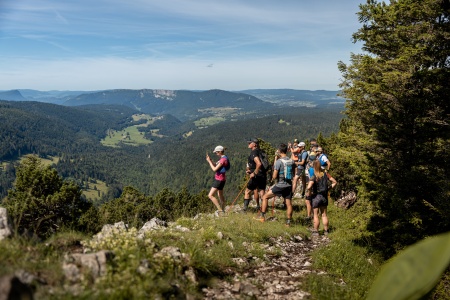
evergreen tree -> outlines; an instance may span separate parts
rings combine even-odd
[[[360,5],[359,20],[363,25],[353,36],[354,42],[362,42],[365,54],[352,54],[350,64],[338,63],[344,79],[341,84],[343,96],[347,99],[347,119],[341,122],[340,143],[351,153],[359,153],[349,157],[360,166],[357,176],[362,179],[359,191],[377,204],[379,212],[368,227],[375,232],[388,254],[427,235],[450,230],[448,216],[450,212],[447,164],[449,160],[450,132],[449,128],[450,60],[450,6],[448,0],[406,0],[392,1],[388,4],[368,0],[366,4]]]
[[[8,197],[4,200],[3,204],[7,209],[18,232],[28,232],[45,237],[63,228],[77,229],[80,216],[89,209],[90,204],[81,198],[81,191],[79,187],[72,182],[65,181],[57,174],[56,170],[48,166],[43,166],[38,158],[29,155],[20,165],[17,170],[17,176],[14,184],[14,188],[8,191]]]

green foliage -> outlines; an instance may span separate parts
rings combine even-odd
[[[47,236],[63,228],[77,229],[79,225],[78,219],[90,206],[91,204],[81,199],[81,189],[72,182],[65,181],[57,174],[56,170],[48,166],[43,166],[38,158],[29,155],[21,164],[18,168],[14,188],[8,191],[8,196],[3,202],[4,207],[6,207],[12,219],[16,231],[21,232],[30,232],[40,236]]]
[[[428,238],[405,249],[390,260],[381,270],[372,285],[367,298],[368,300],[377,299],[395,300],[410,299],[419,299],[429,292],[436,284],[444,271],[450,264],[450,232],[433,237]]]
[[[330,236],[331,242],[325,247],[320,248],[313,252],[313,265],[314,269],[326,271],[326,275],[311,274],[307,279],[307,290],[317,299],[365,299],[367,292],[373,281],[380,267],[382,259],[379,255],[370,251],[369,240],[365,239],[365,232],[367,223],[373,213],[372,205],[366,201],[360,200],[348,210],[340,209],[333,205],[328,206],[328,216],[330,221],[331,231]]]
[[[346,114],[348,118],[341,123],[341,131],[338,135],[340,145],[334,155],[350,158],[349,170],[358,181],[352,183],[362,197],[366,197],[377,204],[378,214],[373,217],[368,229],[375,233],[373,243],[389,257],[402,248],[426,236],[448,231],[450,223],[446,216],[450,214],[449,196],[450,187],[446,181],[448,177],[447,164],[450,158],[449,152],[444,150],[450,146],[450,133],[448,126],[450,84],[448,37],[450,33],[450,12],[446,1],[429,0],[421,1],[392,1],[388,4],[369,1],[360,7],[359,19],[363,26],[353,36],[355,42],[362,42],[366,54],[351,54],[351,62],[348,66],[340,62],[339,67],[343,75],[342,94],[348,100]]]
[[[105,224],[112,224],[122,221],[132,227],[140,227],[154,217],[168,221],[173,221],[180,217],[192,217],[199,213],[210,211],[214,207],[204,191],[196,195],[190,194],[184,186],[177,194],[166,188],[153,197],[146,196],[134,188],[130,187],[125,187],[121,196],[113,200],[107,202],[99,206],[98,211],[93,208],[84,215],[81,221],[90,228],[97,228]]]

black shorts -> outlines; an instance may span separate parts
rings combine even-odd
[[[265,174],[263,175],[257,175],[257,176],[250,179],[247,185],[247,189],[252,190],[252,191],[257,189],[260,190],[266,190],[267,178]]]
[[[311,202],[312,208],[316,208],[329,206],[328,205],[328,201],[327,197],[326,197],[321,194],[316,194],[318,195],[314,195]]]
[[[296,171],[296,176],[299,176],[300,177],[305,175],[305,169],[303,169],[297,168]]]
[[[271,189],[272,193],[276,195],[276,196],[283,197],[283,198],[288,200],[292,199],[292,186],[284,187],[279,187],[275,185]]]
[[[218,190],[223,190],[223,189],[225,185],[226,181],[220,181],[215,179],[213,183],[212,187],[217,189]]]

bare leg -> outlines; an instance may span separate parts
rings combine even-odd
[[[275,193],[274,195],[270,189],[267,193],[266,192],[262,198],[262,203],[261,212],[266,214],[268,205],[268,200],[274,197],[275,195]]]
[[[216,197],[214,197],[215,192],[218,191],[217,188],[212,187],[208,196],[210,200],[211,200],[218,210],[222,211],[222,209]]]
[[[292,193],[294,196],[297,188],[297,185],[299,177],[298,175],[295,175],[292,181]]]
[[[223,190],[218,190],[217,192],[219,200],[220,205],[222,208],[223,211],[225,207],[225,199],[223,194]]]
[[[306,177],[304,173],[304,171],[302,175],[301,174],[302,190],[302,195],[304,198],[306,187]]]
[[[307,210],[307,216],[308,218],[312,216],[311,212],[312,208],[311,205],[311,201],[309,200],[305,200],[305,202]]]
[[[248,208],[249,202],[250,204],[250,199],[252,191],[253,190],[251,190],[247,188],[246,189],[244,195],[244,210],[245,212]]]
[[[318,231],[320,223],[319,218],[319,208],[315,208],[313,209],[314,215],[314,230],[317,231]]]
[[[327,208],[326,206],[322,206],[321,208],[320,206],[320,210],[322,215],[322,221],[324,228],[325,231],[328,231],[328,223],[329,223],[327,215]]]
[[[287,212],[286,210],[287,219],[291,219],[292,217],[293,210],[292,203],[291,199],[286,199]]]
[[[258,189],[255,189],[253,192],[253,196],[256,203],[256,206],[259,207],[260,207],[260,203],[259,198],[260,200],[259,193]]]

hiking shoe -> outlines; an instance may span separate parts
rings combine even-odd
[[[328,236],[329,233],[328,230],[324,230],[324,236]]]
[[[220,217],[226,216],[225,215],[225,211],[221,210],[223,211],[218,210],[215,212],[215,216]]]
[[[311,235],[313,237],[318,237],[319,235],[318,231],[313,231]]]
[[[286,227],[290,227],[291,225],[291,219],[286,219],[285,227],[286,225]]]
[[[254,217],[253,219],[260,222],[264,223],[265,221],[265,217],[261,216],[257,216],[259,217]]]

